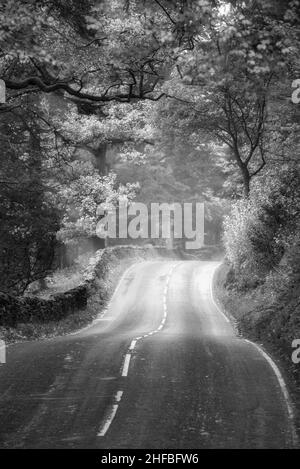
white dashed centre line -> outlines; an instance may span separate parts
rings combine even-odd
[[[126,377],[128,374],[129,366],[131,358],[131,354],[129,353],[128,352],[125,356],[124,364],[123,366],[122,373],[122,377]]]
[[[115,403],[112,405],[107,417],[105,420],[98,433],[97,436],[102,437],[106,434],[117,412],[119,405],[118,403],[120,402],[123,394],[123,391],[118,391],[115,396],[115,400],[114,398]]]
[[[167,297],[170,280],[172,274],[174,270],[180,263],[176,263],[169,271],[167,275],[166,284],[164,288],[163,295],[163,316],[161,322],[158,327],[154,330],[148,333],[141,336],[136,337],[132,340],[129,348],[125,356],[121,374],[122,377],[127,377],[128,375],[131,357],[136,345],[141,339],[149,337],[161,331],[165,324],[167,317]],[[114,403],[111,407],[110,411],[106,419],[102,425],[97,435],[99,437],[103,437],[107,432],[114,419],[118,409],[121,398],[122,400],[123,391],[118,391],[114,399]]]

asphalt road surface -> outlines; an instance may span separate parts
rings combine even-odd
[[[135,264],[123,276],[107,310],[94,324],[75,334],[49,340],[21,343],[10,346],[7,351],[7,363],[0,366],[0,448],[156,448],[175,449],[190,448],[286,448],[295,445],[291,408],[283,380],[274,362],[253,344],[236,336],[231,324],[214,302],[211,289],[212,279],[217,263],[189,261],[154,261]]]

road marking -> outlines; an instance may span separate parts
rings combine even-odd
[[[123,281],[130,272],[131,274],[131,269],[132,271],[135,266],[136,268],[137,263],[135,263],[132,265],[127,269],[126,269],[118,283],[118,284],[113,294],[109,303],[110,304],[115,296],[116,296],[121,287],[121,285]]]
[[[137,342],[137,340],[132,340],[129,350],[134,350],[135,346]]]
[[[116,402],[120,402],[121,399],[123,394],[123,391],[118,391],[116,395],[116,399],[115,397]]]
[[[122,371],[122,376],[127,376],[128,374],[129,366],[132,352],[135,348],[136,344],[142,339],[149,337],[161,331],[165,324],[167,317],[167,299],[168,287],[170,280],[172,274],[174,270],[179,264],[178,262],[172,266],[167,275],[166,283],[167,287],[165,286],[163,294],[163,316],[160,324],[157,329],[151,331],[141,336],[135,337],[132,341],[125,357],[124,363]]]
[[[230,323],[230,321],[229,319],[224,313],[221,309],[216,302],[214,298],[213,291],[213,280],[216,269],[215,271],[214,269],[210,284],[210,294],[212,302],[218,311],[224,318],[226,321],[226,322]]]
[[[98,433],[97,436],[102,437],[106,434],[111,424],[114,419],[118,409],[119,405],[120,404],[113,404],[108,415],[107,419],[105,420]],[[123,394],[123,391],[118,391],[115,396],[115,402],[120,402]]]
[[[293,444],[296,446],[298,440],[297,435],[294,424],[294,413],[289,394],[288,390],[283,377],[277,365],[273,360],[270,355],[269,355],[257,344],[247,339],[243,339],[248,343],[255,347],[259,352],[265,359],[269,364],[275,374],[281,389],[286,405],[289,418],[290,419],[292,428],[291,429]]]
[[[128,375],[128,371],[131,358],[131,354],[129,353],[128,352],[125,356],[124,364],[123,366],[122,373],[122,377],[126,377]]]
[[[125,278],[138,263],[135,263],[132,265],[127,269],[126,269],[118,283],[116,288],[111,298],[106,307],[99,316],[94,319],[91,323],[84,327],[76,331],[66,334],[68,337],[68,335],[73,336],[83,333],[92,328],[99,322],[102,320],[109,310],[112,302],[114,298],[119,290],[123,281]],[[50,341],[53,338],[49,338]]]
[[[104,423],[97,435],[97,436],[102,437],[106,434],[115,416],[118,409],[118,405],[116,404],[114,405],[113,405],[110,413],[107,419]]]
[[[294,446],[296,446],[298,441],[297,434],[294,423],[294,414],[288,390],[283,377],[278,367],[271,357],[271,356],[266,353],[259,345],[247,339],[242,339],[247,343],[255,347],[268,363],[274,372],[280,386],[286,405],[288,415],[291,423],[291,427],[292,441]],[[230,322],[228,318],[217,304],[214,299],[212,286],[213,282],[213,278],[214,274],[213,274],[210,286],[210,292],[212,301],[219,312],[226,320],[228,322]]]
[[[167,287],[164,288],[163,301],[163,316],[158,328],[145,334],[141,336],[136,337],[132,340],[129,348],[125,356],[123,367],[121,373],[122,377],[127,377],[129,369],[131,357],[134,350],[138,341],[151,336],[161,331],[165,324],[167,317],[167,299],[168,288],[171,276],[174,270],[180,263],[177,263],[169,270],[166,283]],[[116,414],[123,395],[123,391],[118,391],[114,398],[114,402],[107,418],[101,427],[97,435],[98,437],[102,437],[106,434],[112,423],[114,419]]]

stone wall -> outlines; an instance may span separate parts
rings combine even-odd
[[[70,290],[52,295],[48,299],[44,299],[32,296],[20,297],[16,297],[0,292],[0,326],[9,327],[13,327],[20,323],[43,323],[50,321],[62,319],[77,310],[87,307],[88,298],[92,295],[96,295],[105,300],[108,294],[106,285],[104,281],[106,277],[111,265],[116,265],[123,260],[127,261],[124,265],[145,260],[164,258],[179,258],[179,253],[160,248],[133,246],[114,246],[116,247],[107,248],[96,252],[85,272],[82,284]]]

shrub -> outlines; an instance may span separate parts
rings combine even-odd
[[[260,180],[254,185],[249,198],[238,200],[233,204],[230,215],[224,218],[224,240],[227,257],[233,268],[240,287],[252,287],[264,281],[269,272],[277,268],[285,254],[295,242],[295,235],[299,226],[300,186],[300,173],[295,170],[291,171],[287,169],[281,171],[279,175],[269,174]]]

